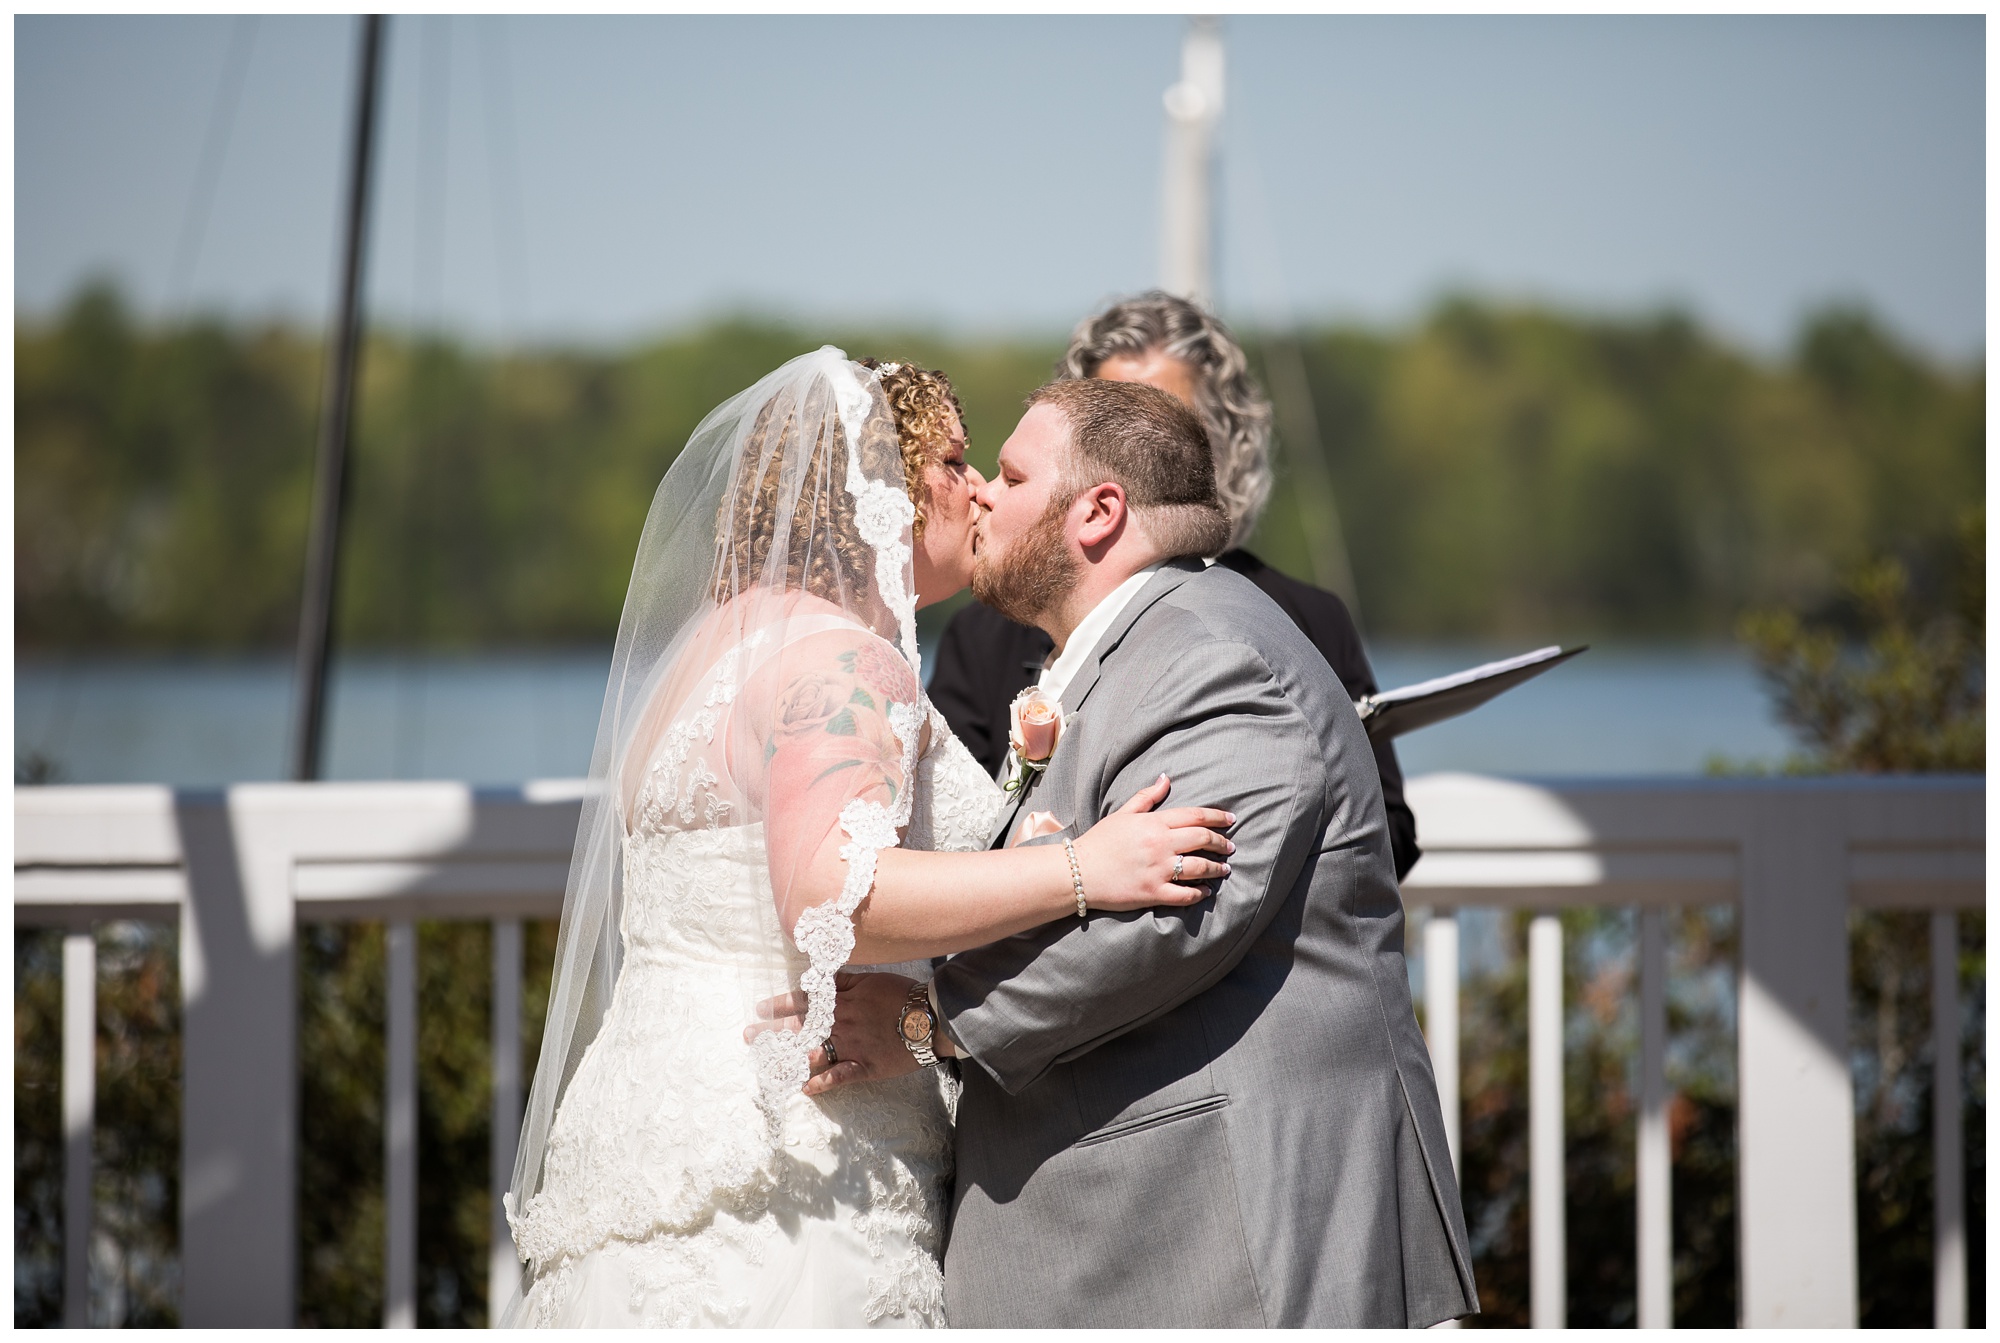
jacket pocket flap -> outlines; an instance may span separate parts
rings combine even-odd
[[[1073,1143],[1074,1148],[1097,1144],[1130,1134],[1224,1108],[1230,1103],[1230,1097],[1225,1093],[1191,1100],[1140,1116],[1116,1122],[1087,1134]]]

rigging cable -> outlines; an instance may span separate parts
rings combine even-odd
[[[256,15],[238,15],[233,25],[202,151],[174,255],[166,293],[166,312],[177,313],[191,284],[225,158],[241,103],[241,96],[258,22]]]
[[[531,292],[527,270],[523,204],[518,175],[518,152],[511,96],[511,74],[504,28],[505,16],[493,15],[479,24],[482,83],[486,104],[487,154],[494,216],[497,283],[502,310],[503,348],[521,339]]]
[[[436,334],[442,327],[449,141],[449,117],[451,62],[450,15],[428,15],[423,28],[418,173],[416,202],[413,303],[419,326]]]
[[[1358,630],[1362,627],[1362,613],[1310,382],[1305,365],[1298,323],[1286,302],[1282,268],[1258,161],[1246,145],[1240,158],[1257,244],[1253,249],[1276,293],[1254,285],[1266,301],[1260,305],[1267,351],[1266,368],[1280,424],[1279,445],[1293,474],[1295,510],[1318,585],[1336,592],[1347,603]]]
[[[434,570],[431,539],[426,527],[433,490],[434,441],[440,426],[438,375],[443,366],[443,273],[445,264],[450,132],[451,15],[432,15],[423,22],[419,78],[419,126],[412,282],[413,339],[406,367],[416,384],[410,389],[416,416],[404,478],[402,625],[403,654],[399,677],[394,772],[397,777],[415,777],[424,767],[423,733],[428,687],[427,618]]]
[[[514,117],[513,85],[504,15],[490,15],[478,24],[481,82],[485,102],[486,156],[492,210],[496,292],[500,310],[499,354],[501,367],[525,342],[531,295],[525,233],[525,213],[519,175],[519,148]],[[543,665],[543,691],[533,697],[537,771],[544,774],[568,771],[562,727],[554,721],[550,708],[563,693],[559,676],[546,661]],[[493,1234],[510,1236],[502,1221]]]

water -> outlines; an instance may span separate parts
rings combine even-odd
[[[1731,648],[1670,647],[1597,648],[1464,717],[1403,737],[1398,747],[1407,774],[1459,770],[1518,775],[1697,774],[1713,757],[1775,763],[1789,749],[1749,660]],[[496,784],[580,774],[586,770],[608,668],[608,649],[414,656],[355,656],[337,661],[330,684],[327,776],[335,779],[448,778]],[[15,667],[16,765],[38,758],[60,783],[155,782],[198,785],[283,778],[291,694],[289,658],[221,658],[22,658]],[[1378,647],[1374,664],[1385,688],[1406,684],[1525,649],[1391,645]]]
[[[460,779],[483,785],[582,775],[587,767],[609,666],[609,650],[417,656],[357,656],[336,660],[329,682],[325,777],[342,780],[403,778]],[[153,782],[204,785],[285,778],[292,693],[290,658],[156,658],[17,660],[15,686],[16,771],[32,752],[48,762],[60,783]]]
[[[1775,764],[1797,748],[1774,717],[1768,694],[1747,655],[1732,647],[1596,647],[1470,713],[1399,738],[1398,753],[1407,775],[1453,770],[1509,775],[1644,775],[1701,773],[1717,757],[1737,763]],[[1384,689],[1420,681],[1530,649],[1526,647],[1404,647],[1389,644],[1371,658]]]

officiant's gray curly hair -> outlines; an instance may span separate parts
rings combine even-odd
[[[1271,491],[1272,475],[1269,460],[1271,405],[1250,376],[1244,352],[1222,322],[1195,304],[1156,289],[1116,303],[1079,323],[1054,373],[1058,379],[1095,377],[1106,360],[1122,355],[1139,356],[1156,350],[1186,363],[1195,374],[1196,409],[1209,436],[1219,496],[1231,519],[1230,547],[1240,545],[1254,529]]]

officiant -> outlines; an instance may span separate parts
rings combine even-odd
[[[1271,408],[1249,374],[1245,354],[1220,321],[1189,301],[1156,291],[1114,304],[1079,324],[1056,371],[1057,378],[1100,378],[1149,384],[1176,396],[1197,412],[1209,434],[1219,493],[1233,521],[1230,544],[1214,561],[1241,574],[1277,603],[1326,659],[1352,700],[1379,690],[1354,621],[1340,597],[1292,578],[1266,564],[1240,544],[1254,529],[1272,487],[1268,454]],[[1008,706],[1019,692],[1034,681],[1054,648],[1051,638],[1039,629],[1015,623],[977,602],[956,612],[941,637],[929,697],[967,748],[991,772],[997,771],[1007,748]],[[1420,856],[1413,814],[1405,801],[1402,774],[1390,739],[1373,742],[1398,880],[1404,877]]]

